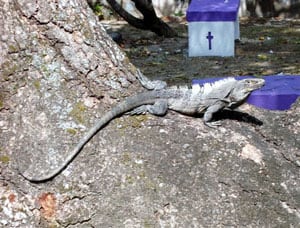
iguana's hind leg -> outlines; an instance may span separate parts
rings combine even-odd
[[[213,117],[213,114],[223,109],[225,106],[224,102],[218,102],[213,105],[208,107],[204,114],[203,119],[205,125],[212,128],[216,128],[216,127],[221,125],[220,121],[211,122]]]
[[[159,90],[163,89],[167,87],[167,83],[164,81],[158,80],[152,81],[150,80],[139,71],[141,70],[137,70],[137,77],[139,81],[142,85],[145,88],[149,90]]]
[[[168,106],[167,101],[161,100],[160,100],[151,105],[143,105],[138,107],[127,113],[125,114],[136,115],[137,115],[149,113],[155,115],[162,116],[166,114],[168,109]]]

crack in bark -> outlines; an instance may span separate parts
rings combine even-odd
[[[255,189],[250,189],[244,186],[243,185],[243,184],[238,182],[235,180],[233,180],[233,183],[240,188],[241,191],[246,193],[250,193],[255,195],[259,194],[257,195],[263,195],[266,193],[259,190]]]
[[[260,128],[255,128],[256,132],[263,138],[266,143],[274,145],[277,149],[278,148],[282,145],[282,143],[275,139],[270,137],[270,136],[265,135],[261,130]]]
[[[284,152],[280,152],[280,153],[285,160],[296,167],[299,168],[300,167],[299,163],[298,165],[297,162],[287,157]]]
[[[63,227],[67,228],[71,226],[82,225],[91,221],[93,216],[90,217],[86,219],[81,220],[73,222],[68,223],[70,224],[64,225],[63,222],[61,222],[57,221],[58,224],[62,227]]]

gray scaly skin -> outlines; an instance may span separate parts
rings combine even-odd
[[[204,114],[203,115],[204,122],[207,126],[214,127],[220,124],[216,122],[209,122],[212,120],[213,114],[225,108],[233,109],[242,103],[251,92],[262,87],[264,84],[264,79],[250,79],[236,80],[233,78],[224,79],[211,84],[207,83],[202,86],[196,85],[192,89],[184,88],[166,88],[166,83],[162,81],[151,81],[140,73],[139,73],[138,79],[145,88],[151,90],[129,97],[115,106],[102,117],[87,133],[79,142],[70,154],[60,166],[44,176],[36,176],[25,171],[22,175],[31,182],[40,182],[50,180],[64,170],[68,165],[78,154],[84,146],[98,131],[115,118],[125,113],[132,114],[144,114],[148,112],[152,114],[161,116],[166,114],[169,109],[188,115]]]

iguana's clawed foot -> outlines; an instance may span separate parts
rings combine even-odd
[[[128,112],[125,113],[128,115],[137,115],[146,114],[148,111],[146,106],[142,105],[142,106],[136,108]]]
[[[218,127],[222,125],[221,122],[222,121],[215,121],[213,122],[204,122],[205,125],[211,128],[217,129]]]
[[[168,109],[168,103],[164,100],[158,100],[152,105],[143,105],[136,108],[126,113],[126,114],[133,115],[137,115],[149,113],[154,115],[161,116],[165,115]]]

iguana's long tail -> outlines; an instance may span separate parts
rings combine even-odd
[[[152,104],[156,101],[159,96],[157,91],[148,91],[150,92],[141,93],[126,99],[122,102],[117,105],[111,110],[106,113],[85,135],[79,142],[72,151],[69,155],[63,162],[60,166],[43,176],[37,176],[38,173],[33,173],[27,170],[21,174],[24,178],[32,182],[43,182],[49,180],[53,178],[63,171],[72,161],[79,153],[82,149],[97,132],[115,118],[135,108],[145,104]]]

